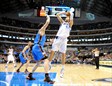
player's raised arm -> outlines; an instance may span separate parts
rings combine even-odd
[[[70,27],[72,27],[74,23],[74,11],[75,11],[73,7],[71,7],[70,12]]]
[[[66,16],[66,12],[59,12],[61,13],[57,13],[57,15],[56,15],[58,19],[60,22],[61,23],[63,23],[64,20],[62,19],[60,15],[65,14]]]
[[[44,25],[40,28],[39,33],[40,34],[44,32],[42,31],[45,31],[48,26],[50,22],[50,18],[47,14],[46,17],[47,19]]]

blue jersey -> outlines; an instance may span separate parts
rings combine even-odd
[[[38,44],[42,46],[43,47],[45,43],[46,39],[46,35],[40,36],[40,34],[37,34],[34,40],[34,44]]]

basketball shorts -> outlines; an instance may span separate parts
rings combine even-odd
[[[14,56],[12,55],[8,55],[8,61],[14,61]]]
[[[43,59],[44,57],[44,53],[43,55],[44,52],[43,47],[41,45],[37,44],[35,44],[32,49],[32,52],[34,60],[38,61],[43,60],[45,59]]]
[[[23,64],[25,64],[27,61],[24,57],[22,53],[20,53],[19,56],[20,62]]]
[[[67,43],[67,38],[56,37],[53,42],[52,46],[52,50],[55,51],[60,51],[58,52],[66,53]]]

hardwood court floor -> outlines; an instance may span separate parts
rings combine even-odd
[[[65,70],[64,77],[62,78],[60,78],[60,75],[61,65],[58,64],[56,65],[53,64],[53,66],[50,72],[54,72],[58,73],[56,75],[55,81],[56,81],[54,85],[52,86],[112,86],[112,68],[102,67],[101,66],[99,70],[97,70],[94,68],[96,67],[92,65],[80,64],[66,64],[65,66]],[[0,64],[0,72],[4,72],[6,71],[5,66],[5,64]],[[10,63],[7,70],[10,72],[12,72],[14,68],[13,69],[13,65],[14,64]],[[41,64],[39,68],[37,68],[36,72],[44,72],[44,68],[42,66]],[[98,79],[103,79],[107,78],[111,78],[107,80],[110,80],[110,82],[100,81],[95,81]],[[34,64],[30,64],[28,69],[30,72]],[[25,67],[24,66],[21,70],[21,72],[23,72]],[[15,67],[15,71],[19,66],[20,64],[18,63],[16,69]],[[38,86],[37,84],[36,86]]]

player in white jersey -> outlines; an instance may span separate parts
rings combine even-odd
[[[13,50],[12,46],[8,49],[8,53],[7,60],[8,60],[6,66],[5,65],[6,69],[10,61],[13,61],[14,65],[14,67],[16,67],[16,63],[13,55]]]
[[[50,68],[51,66],[51,62],[54,55],[55,51],[58,51],[62,53],[62,68],[60,73],[60,77],[63,77],[64,71],[64,67],[66,58],[66,54],[67,42],[67,38],[69,37],[70,33],[73,23],[73,18],[71,18],[71,13],[69,12],[62,12],[60,13],[59,13],[56,15],[61,24],[61,25],[56,36],[52,45],[52,48],[51,53],[49,58],[50,64]],[[60,15],[62,15],[63,14],[67,15],[66,16],[65,20],[62,19]]]

